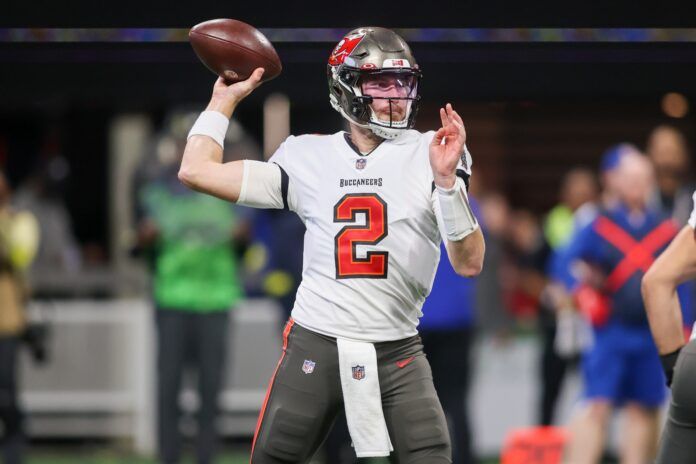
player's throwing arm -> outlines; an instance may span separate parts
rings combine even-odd
[[[227,85],[221,77],[215,82],[211,99],[206,109],[199,117],[189,134],[179,174],[180,180],[189,187],[236,203],[240,199],[245,161],[222,163],[224,137],[231,117],[237,105],[256,88],[260,85],[264,69],[258,67],[247,80]]]

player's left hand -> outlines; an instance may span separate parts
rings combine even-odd
[[[435,184],[443,188],[450,188],[455,185],[456,175],[456,168],[464,149],[466,138],[466,133],[462,119],[452,107],[452,105],[448,103],[445,107],[440,109],[440,114],[442,126],[436,133],[430,145],[429,154],[431,167],[433,171]]]

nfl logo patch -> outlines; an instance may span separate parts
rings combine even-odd
[[[365,168],[366,164],[366,159],[364,158],[360,158],[356,160],[356,169],[361,170]]]
[[[352,367],[352,375],[353,379],[357,380],[361,380],[365,378],[365,367],[363,366],[357,365]]]
[[[309,360],[305,360],[302,367],[302,371],[306,374],[311,374],[314,370],[316,363],[313,361]]]

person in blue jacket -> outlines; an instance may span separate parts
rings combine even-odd
[[[464,278],[456,274],[447,258],[444,243],[441,247],[441,257],[432,289],[423,307],[423,316],[420,320],[419,329],[424,346],[424,350],[431,366],[435,387],[448,420],[453,448],[453,464],[470,464],[474,462],[467,401],[472,369],[471,350],[475,333],[475,323],[476,279]],[[476,217],[481,218],[478,204],[474,198],[469,196],[470,203]],[[485,224],[481,225],[485,234]]]
[[[665,381],[659,357],[651,336],[641,295],[641,279],[654,260],[666,247],[677,232],[677,226],[661,212],[648,207],[648,198],[654,187],[653,171],[649,160],[640,153],[622,156],[616,174],[616,200],[603,208],[595,219],[576,233],[565,253],[566,270],[563,280],[569,291],[575,292],[577,305],[587,315],[593,326],[594,343],[582,354],[585,406],[572,425],[572,437],[568,451],[568,461],[577,464],[600,462],[607,428],[613,407],[623,407],[625,414],[622,433],[621,462],[642,463],[653,459],[656,446],[658,410],[666,396]],[[686,298],[689,292],[681,291],[679,297]]]

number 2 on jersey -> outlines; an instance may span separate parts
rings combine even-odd
[[[365,225],[347,225],[341,229],[335,237],[336,279],[357,278],[386,278],[388,270],[388,252],[369,251],[364,258],[358,258],[357,253],[357,245],[376,245],[388,235],[387,205],[379,195],[373,193],[367,194],[356,193],[344,195],[334,207],[334,222],[356,222],[357,213],[365,213]]]

